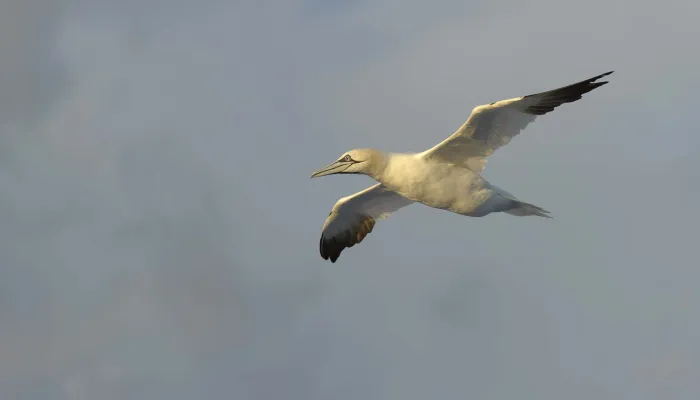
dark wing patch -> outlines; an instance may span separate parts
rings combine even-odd
[[[359,243],[372,231],[376,222],[371,216],[363,216],[350,226],[350,228],[331,237],[321,236],[319,247],[321,257],[326,260],[330,259],[334,263],[339,257],[342,251]]]
[[[535,98],[540,97],[536,103],[526,108],[524,112],[534,115],[542,115],[552,111],[557,107],[565,103],[573,102],[577,100],[581,99],[582,95],[591,91],[596,88],[608,83],[607,81],[599,82],[594,82],[602,77],[612,74],[615,71],[611,71],[580,82],[567,86],[545,92],[524,96],[525,99],[530,98]]]

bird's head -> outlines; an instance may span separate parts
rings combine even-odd
[[[345,153],[338,159],[330,165],[315,172],[310,178],[313,178],[335,174],[364,174],[372,176],[379,166],[383,166],[384,157],[382,153],[376,150],[370,149],[355,149]]]

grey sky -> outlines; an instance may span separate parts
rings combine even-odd
[[[0,185],[0,399],[402,399],[696,399],[700,389],[698,264],[695,257],[700,195],[700,122],[695,95],[700,89],[697,18],[700,3],[692,1],[489,2],[388,0],[368,1],[71,1],[9,0],[0,5]],[[566,84],[613,69],[610,84],[540,119],[491,158],[485,176],[522,199],[552,211],[554,221],[498,215],[473,220],[414,204],[379,224],[365,242],[349,250],[332,266],[316,253],[320,228],[335,200],[372,184],[368,178],[341,176],[309,181],[309,175],[353,147],[373,147],[397,151],[420,151],[444,139],[466,119],[473,106]]]

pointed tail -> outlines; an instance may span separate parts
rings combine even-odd
[[[549,215],[548,216],[549,212],[535,205],[523,202],[517,200],[513,200],[513,207],[507,210],[504,210],[505,213],[516,216],[537,216],[547,218],[554,218]]]

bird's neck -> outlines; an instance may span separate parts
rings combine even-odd
[[[398,177],[402,176],[416,160],[414,154],[392,153],[383,153],[376,163],[375,161],[370,169],[371,171],[370,176],[379,182],[383,183],[388,186],[394,186],[393,181]]]

